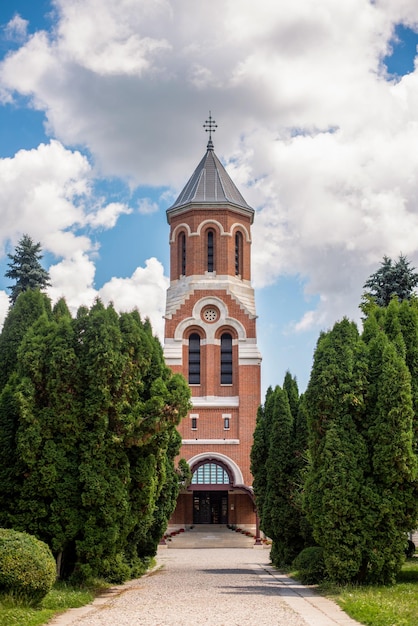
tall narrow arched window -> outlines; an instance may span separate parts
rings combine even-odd
[[[207,272],[211,272],[215,271],[215,267],[214,246],[214,230],[208,230],[207,233]]]
[[[230,333],[223,333],[221,337],[221,384],[232,384],[233,365],[232,360],[232,337]]]
[[[188,375],[188,380],[189,384],[200,384],[200,367],[201,363],[200,352],[200,336],[196,333],[192,333],[189,338],[188,365],[189,372]]]
[[[242,267],[243,245],[243,237],[241,232],[237,231],[235,235],[235,275],[239,275],[242,276]]]
[[[179,256],[179,274],[185,276],[186,274],[186,237],[185,233],[181,233],[179,237],[179,246],[178,250]]]

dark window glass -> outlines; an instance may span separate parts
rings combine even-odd
[[[192,418],[191,419],[191,426],[192,430],[197,430],[197,419],[198,418],[194,417]]]
[[[207,233],[207,271],[209,272],[213,272],[215,268],[214,259],[214,233],[211,229]]]
[[[224,430],[229,430],[230,426],[230,418],[224,418]]]
[[[243,241],[242,232],[237,232],[235,236],[235,275],[242,275],[242,259]]]
[[[221,384],[232,384],[232,336],[228,333],[224,333],[221,337]]]
[[[180,268],[180,275],[186,276],[186,237],[184,233],[181,233],[180,236],[179,242]]]
[[[196,333],[192,333],[189,338],[189,384],[200,384],[200,336]]]

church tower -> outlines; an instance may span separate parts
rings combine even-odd
[[[257,411],[260,401],[260,371],[261,357],[257,346],[255,298],[251,282],[251,227],[255,212],[246,202],[214,152],[212,134],[217,126],[210,115],[204,126],[209,135],[206,153],[177,199],[167,211],[167,219],[170,226],[170,281],[166,303],[164,353],[167,365],[175,372],[183,374],[190,386],[193,408],[178,428],[183,440],[180,456],[187,460],[193,473],[192,483],[179,497],[175,511],[169,525],[169,530],[199,524],[235,524],[254,531],[256,522],[250,465],[250,456]]]

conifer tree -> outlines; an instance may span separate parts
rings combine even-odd
[[[410,268],[410,263],[405,256],[401,254],[396,262],[388,257],[384,256],[381,266],[377,271],[370,276],[363,287],[369,291],[367,292],[378,306],[383,307],[387,306],[392,298],[395,297],[400,301],[409,300],[413,294],[418,284],[418,273],[414,272],[415,268]]]
[[[42,315],[51,316],[51,305],[48,297],[38,291],[33,291],[29,290],[8,312],[0,336],[0,360],[1,364],[0,373],[0,392],[6,383],[11,373],[15,370],[17,359],[17,352],[21,342],[26,332],[35,321]]]
[[[11,262],[7,264],[10,269],[4,275],[16,281],[14,285],[10,287],[11,291],[10,298],[11,304],[14,305],[20,293],[22,293],[30,289],[33,290],[38,289],[42,291],[50,284],[49,274],[42,266],[40,262],[43,257],[41,250],[41,244],[33,241],[29,235],[24,234],[17,245],[14,254],[7,254]]]
[[[374,328],[373,332],[369,331],[369,383],[367,420],[364,426],[364,433],[370,457],[370,473],[369,482],[373,487],[372,511],[374,519],[371,535],[374,545],[378,547],[371,553],[368,568],[368,579],[373,582],[387,584],[393,582],[403,563],[406,533],[416,528],[418,509],[417,501],[418,491],[417,458],[413,451],[413,408],[411,388],[411,378],[403,354],[399,354],[398,341],[392,342],[386,334],[370,321]]]
[[[173,462],[180,446],[176,427],[189,408],[189,392],[185,379],[172,373],[164,364],[161,345],[153,336],[149,324],[143,324],[137,312],[119,316],[111,306],[105,308],[99,300],[89,309],[81,308],[74,320],[71,316],[62,300],[55,306],[51,316],[42,315],[26,332],[17,351],[16,369],[0,397],[0,417],[6,424],[12,411],[14,428],[8,429],[0,444],[10,444],[13,470],[7,474],[5,466],[0,468],[0,494],[6,483],[8,496],[0,515],[5,525],[32,532],[50,545],[56,556],[61,575],[67,577],[73,572],[80,579],[101,576],[112,582],[120,582],[139,571],[142,556],[155,553],[157,544],[175,504],[178,491],[178,478]],[[30,296],[28,291],[19,298],[16,306]]]
[[[274,390],[268,389],[264,406],[259,408],[251,455],[251,468],[254,478],[253,484],[257,507],[260,518],[260,527],[266,535],[273,540],[271,558],[276,565],[289,564],[305,544],[304,535],[305,531],[300,499],[301,479],[300,475],[301,459],[296,457],[296,450],[302,442],[302,438],[296,441],[295,432],[295,422],[289,404],[287,392],[278,386]],[[298,414],[298,393],[296,381],[288,372],[284,382],[292,398],[294,411]]]
[[[405,345],[398,316],[399,304],[395,299],[384,312],[377,307],[370,310],[361,339],[355,325],[345,320],[335,325],[332,331],[321,336],[315,353],[313,370],[306,395],[309,415],[309,443],[310,465],[305,485],[305,504],[316,541],[323,547],[327,575],[340,582],[370,582],[386,584],[393,582],[403,560],[406,533],[415,527],[417,520],[417,460],[412,448],[412,401],[410,377],[405,361]]]
[[[271,423],[273,412],[274,394],[273,390],[270,386],[266,392],[265,405],[258,408],[256,426],[253,437],[253,444],[250,453],[250,469],[253,476],[253,486],[260,523],[260,528],[266,533],[263,514],[267,485],[267,481],[266,462],[268,457],[269,451],[271,427]]]
[[[339,581],[355,580],[367,558],[369,537],[367,523],[362,521],[363,507],[363,479],[367,466],[367,452],[358,428],[364,416],[366,375],[365,347],[361,341],[355,324],[345,319],[335,325],[331,332],[321,334],[315,352],[313,368],[306,395],[308,415],[310,465],[305,484],[305,509],[313,530],[314,539],[323,547],[325,563],[330,576]]]
[[[271,558],[273,563],[278,566],[290,564],[301,548],[296,540],[299,532],[299,525],[292,502],[293,490],[293,456],[292,452],[293,420],[286,392],[277,386],[274,391],[274,399],[268,455],[265,466],[267,479],[266,492],[262,514],[264,530],[273,541],[271,552]]]

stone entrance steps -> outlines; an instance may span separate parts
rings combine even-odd
[[[255,541],[254,537],[249,537],[245,535],[231,530],[225,525],[209,524],[211,525],[200,524],[193,527],[166,540],[167,547],[175,549],[188,548],[253,548]]]

